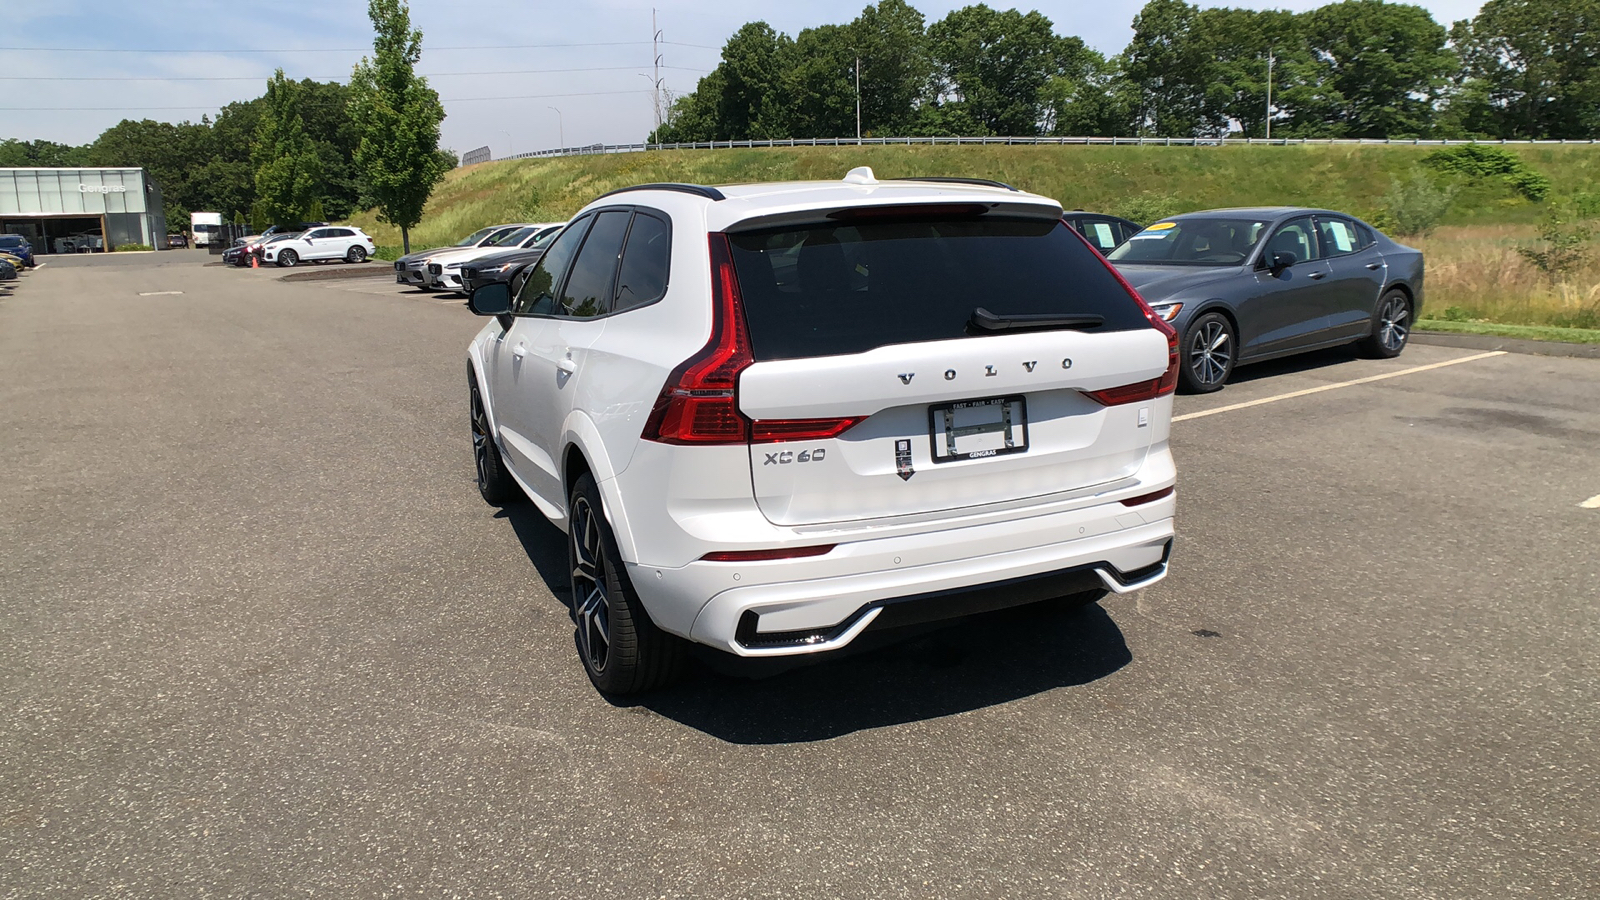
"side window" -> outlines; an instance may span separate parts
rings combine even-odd
[[[1364,224],[1357,225],[1360,238],[1360,247],[1364,249],[1376,243],[1376,239],[1372,230]]]
[[[653,215],[641,212],[635,215],[624,249],[616,291],[614,311],[620,312],[650,303],[661,298],[666,292],[670,259],[670,229],[665,221]]]
[[[328,237],[328,229],[313,229],[302,236],[306,239],[318,239]]]
[[[552,315],[556,310],[554,294],[556,286],[582,241],[592,218],[584,217],[573,222],[555,239],[536,265],[531,269],[523,283],[512,306],[513,315]]]
[[[1120,243],[1115,224],[1109,221],[1091,220],[1085,220],[1083,231],[1093,245],[1103,253],[1108,252],[1113,249]]]
[[[1288,253],[1294,256],[1297,263],[1318,259],[1316,240],[1312,218],[1302,217],[1290,221],[1278,229],[1271,238],[1266,251],[1266,258],[1270,259],[1273,254]]]
[[[1353,223],[1344,220],[1318,216],[1317,220],[1318,232],[1324,255],[1330,257],[1352,253],[1361,248],[1362,245]]]
[[[578,318],[595,317],[609,312],[618,263],[631,214],[629,210],[610,210],[599,214],[572,266],[570,275],[560,289],[556,313]]]

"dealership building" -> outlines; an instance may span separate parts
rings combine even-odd
[[[124,244],[142,244],[164,250],[166,243],[166,225],[160,189],[141,168],[0,168],[0,233],[26,236],[36,253],[51,253],[104,251]]]

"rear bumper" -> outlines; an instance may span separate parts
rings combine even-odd
[[[1174,533],[1175,497],[1170,496],[1135,508],[1112,502],[1027,518],[938,531],[841,543],[824,556],[764,562],[696,562],[673,569],[628,564],[632,581],[657,624],[684,637],[741,656],[782,656],[822,652],[844,646],[881,618],[883,624],[940,619],[1094,589],[1129,592],[1163,579]]]

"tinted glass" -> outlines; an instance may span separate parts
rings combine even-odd
[[[635,217],[627,238],[619,273],[614,310],[619,312],[655,301],[665,294],[667,284],[670,255],[670,232],[667,223],[662,219],[640,212]]]
[[[552,226],[538,231],[531,239],[526,241],[522,246],[525,248],[538,248],[547,244],[557,235],[561,232],[562,226]]]
[[[16,247],[20,248],[26,244],[26,240],[19,236],[7,235],[0,235],[0,247]]]
[[[459,241],[455,246],[461,247],[474,246],[494,232],[497,228],[485,228],[475,232]]]
[[[1109,221],[1089,219],[1083,220],[1081,230],[1085,237],[1103,253],[1108,252],[1116,247],[1120,241],[1116,224]]]
[[[1361,246],[1363,249],[1376,243],[1376,239],[1373,231],[1364,224],[1358,224],[1358,229],[1361,239]]]
[[[327,237],[329,236],[329,230],[323,229],[317,229],[306,233],[304,236],[307,239],[315,239]]]
[[[1264,220],[1205,217],[1158,222],[1131,237],[1108,255],[1110,260],[1138,264],[1161,265],[1234,266],[1242,264],[1255,246],[1267,224]]]
[[[771,360],[858,353],[886,345],[970,337],[967,326],[977,306],[1000,315],[1063,313],[1099,314],[1106,322],[1094,330],[1127,330],[1150,327],[1140,310],[1097,255],[1058,220],[936,219],[837,225],[729,235],[755,358]]]
[[[518,230],[515,226],[507,226],[492,233],[481,245],[487,247],[499,246],[505,243],[508,237]]]
[[[522,246],[523,242],[536,233],[538,229],[530,226],[516,229],[504,238],[497,241],[497,245],[508,247]]]
[[[1317,221],[1319,240],[1324,256],[1337,256],[1354,252],[1364,246],[1358,232],[1353,223],[1345,220],[1322,217],[1318,217]]]
[[[1281,227],[1274,234],[1266,250],[1266,257],[1279,253],[1293,254],[1297,263],[1319,258],[1313,224],[1310,216],[1292,220]]]
[[[613,210],[599,214],[572,267],[571,273],[561,290],[559,306],[563,315],[582,318],[602,315],[610,311],[612,294],[618,263],[632,213],[625,210]]]
[[[591,219],[586,216],[574,222],[555,239],[536,266],[529,271],[513,305],[513,313],[517,315],[551,315],[556,311],[554,289],[569,262],[578,250]]]

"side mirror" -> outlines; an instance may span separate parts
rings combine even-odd
[[[496,282],[480,286],[472,292],[468,300],[468,307],[475,314],[481,316],[498,316],[508,314],[511,306],[511,292],[508,284]]]
[[[1296,264],[1298,260],[1294,253],[1285,251],[1279,251],[1270,254],[1269,261],[1269,269],[1276,274]]]

